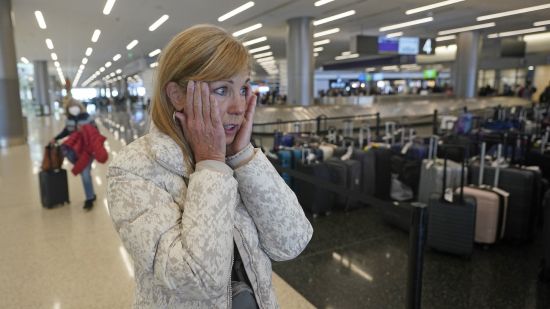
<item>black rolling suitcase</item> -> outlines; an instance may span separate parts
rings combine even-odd
[[[294,190],[302,207],[303,207],[305,211],[310,213],[315,217],[321,214],[327,214],[331,212],[335,197],[334,193],[330,192],[318,187],[311,183],[295,178],[295,183]],[[330,174],[328,166],[323,163],[304,164],[299,161],[296,167],[296,171],[312,176],[321,181],[330,182]]]
[[[542,266],[540,276],[541,280],[546,282],[550,282],[550,190],[548,190],[544,196],[543,205],[543,225],[544,223],[543,232],[543,255]]]
[[[375,196],[380,199],[385,200],[390,200],[391,182],[392,182],[391,173],[391,163],[392,151],[387,148],[373,148],[368,151],[374,151],[376,168],[375,169],[376,182],[375,187]]]
[[[58,170],[45,171],[41,171],[39,174],[40,192],[41,200],[43,207],[47,208],[51,208],[57,205],[66,203],[70,203],[69,198],[68,188],[67,173],[65,169],[56,169]]]
[[[353,160],[341,160],[336,158],[332,158],[323,162],[327,165],[330,174],[331,182],[338,186],[341,186],[359,192],[361,191],[361,165],[359,161]],[[336,203],[341,209],[348,210],[351,208],[358,207],[359,202],[352,200],[343,194],[336,197]]]
[[[451,190],[452,201],[448,201],[445,194],[447,167],[447,157],[445,149],[454,146],[445,146],[443,150],[444,156],[443,181],[443,191],[441,194],[435,193],[430,196],[429,205],[429,213],[427,242],[428,246],[438,251],[464,256],[471,256],[473,249],[475,231],[476,213],[476,199],[463,195],[464,181],[464,175],[466,151],[462,146],[458,148],[464,150],[464,157],[462,158],[461,179],[460,194],[454,195]],[[456,155],[455,151],[452,155]]]

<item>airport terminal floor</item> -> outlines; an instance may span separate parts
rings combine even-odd
[[[0,155],[0,193],[2,200],[0,211],[0,236],[2,247],[0,258],[0,308],[129,308],[132,302],[134,285],[132,263],[113,227],[108,211],[105,191],[107,164],[93,163],[92,175],[97,197],[94,208],[89,211],[83,210],[84,193],[79,178],[69,174],[70,203],[53,209],[41,208],[38,180],[43,147],[64,125],[63,114],[41,117],[30,116],[28,120],[28,144],[2,149]],[[294,260],[273,264],[273,281],[281,308],[405,308],[409,242],[409,234],[386,223],[376,207],[365,207],[360,209],[309,218],[314,228],[313,238],[303,253]],[[550,308],[550,287],[537,281],[542,247],[541,238],[521,245],[500,242],[487,248],[476,246],[470,259],[426,250],[424,265],[423,293],[422,308]],[[146,132],[146,119],[142,110],[98,113],[96,119],[100,130],[107,138],[106,146],[112,159],[125,144]]]

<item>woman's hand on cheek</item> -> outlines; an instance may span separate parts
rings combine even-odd
[[[226,155],[231,156],[239,152],[245,148],[250,143],[251,139],[252,130],[253,124],[253,119],[255,111],[257,99],[255,95],[251,93],[250,89],[249,89],[246,96],[247,100],[246,103],[247,107],[244,119],[238,132],[233,141],[230,145],[227,145]]]
[[[225,134],[219,111],[218,104],[213,95],[210,95],[208,84],[204,82],[197,82],[189,81],[187,88],[186,101],[184,107],[183,112],[176,112],[175,115],[179,119],[185,138],[193,152],[195,161],[197,163],[204,160],[215,160],[225,162],[226,150],[226,141]]]

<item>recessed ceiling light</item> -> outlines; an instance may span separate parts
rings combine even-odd
[[[539,10],[548,9],[550,8],[550,4],[543,4],[545,5],[541,5],[529,7],[521,9],[514,10],[493,14],[481,16],[476,18],[477,21],[481,21],[493,19],[514,15],[526,13]]]
[[[332,29],[331,29],[315,33],[314,34],[314,38],[315,38],[332,34],[337,33],[341,30],[338,28],[334,28]]]
[[[442,36],[457,33],[463,32],[480,29],[493,27],[496,25],[493,21],[492,23],[481,24],[477,25],[469,26],[458,28],[441,31],[438,32],[438,35]]]
[[[107,68],[108,68],[113,64],[109,61],[107,62],[106,62],[104,67]]]
[[[406,11],[406,15],[409,15],[425,11],[440,7],[449,5],[460,2],[464,1],[466,0],[446,0],[448,1],[444,1],[437,3],[433,4],[424,6]]]
[[[259,47],[254,49],[249,50],[249,53],[252,54],[257,52],[264,51],[270,49],[270,45],[266,45],[266,46]]]
[[[117,0],[107,0],[107,1],[104,7],[103,12],[104,15],[109,15],[116,1]]]
[[[118,54],[114,56],[113,57],[112,59],[114,59],[112,60],[116,62],[117,61],[121,58],[121,54]]]
[[[148,54],[149,57],[153,57],[161,53],[161,49],[157,49],[153,51]]]
[[[166,14],[162,16],[149,27],[149,31],[154,31],[159,27],[167,20],[169,19],[169,15],[166,15]]]
[[[91,56],[91,55],[93,51],[94,50],[90,47],[89,46],[86,50],[85,55],[87,56]]]
[[[57,57],[56,53],[51,53],[51,56],[52,60],[57,61],[58,59],[58,55]]]
[[[47,27],[43,16],[41,11],[35,11],[35,16],[38,24],[41,29],[46,29]]]
[[[82,64],[79,66],[79,70],[84,70],[85,66],[86,65]]]
[[[316,1],[314,4],[314,6],[319,7],[317,6],[321,6],[334,1],[335,0],[318,0],[320,1]]]
[[[426,17],[428,18],[424,18],[410,21],[393,25],[385,26],[380,28],[378,31],[383,32],[391,30],[399,29],[414,25],[431,22],[434,20],[433,17]]]
[[[117,74],[121,74],[122,72],[122,70],[120,69],[118,69],[114,72]]]
[[[130,42],[126,47],[127,50],[130,50],[134,48],[139,42],[138,40],[134,40]]]
[[[268,37],[264,36],[256,39],[255,39],[244,42],[243,43],[244,46],[247,46],[262,42],[266,41]]]
[[[54,47],[53,43],[51,39],[47,38],[45,41],[48,48],[48,49],[53,50],[54,48]]]
[[[318,46],[328,44],[331,42],[330,39],[326,39],[324,40],[316,41],[312,44],[315,46]]]
[[[88,60],[85,56],[82,60],[82,64],[87,64]]]
[[[350,59],[359,57],[359,54],[351,54],[347,55],[344,55],[335,57],[335,60],[339,60]]]
[[[318,57],[319,55],[319,53],[315,52],[313,54],[314,57]]]
[[[25,64],[29,64],[29,60],[25,57],[21,57],[20,59],[22,63],[23,62]]]
[[[57,61],[55,61],[54,64],[58,69],[60,67],[60,63]]]
[[[313,52],[319,52],[324,50],[324,48],[322,47],[317,47],[313,49]]]
[[[256,4],[252,1],[249,1],[243,5],[223,15],[218,18],[218,22],[222,22],[246,10],[254,6]]]
[[[105,71],[105,68],[104,67],[100,67],[99,70],[101,73]]]
[[[323,24],[340,19],[357,14],[355,10],[351,10],[349,11],[348,11],[338,14],[325,18],[318,20],[313,21],[313,25],[316,26]]]
[[[274,61],[274,57],[272,56],[267,57],[258,59],[257,60],[258,63],[262,63]]]
[[[152,68],[157,67],[158,66],[158,62],[153,62],[155,63],[151,63],[150,66]]]
[[[260,23],[254,25],[240,30],[233,33],[232,35],[235,37],[237,37],[246,33],[248,33],[255,30],[260,29],[263,25]]]
[[[101,33],[101,30],[97,29],[93,32],[93,34],[91,40],[91,41],[95,43],[96,42],[97,42]]]

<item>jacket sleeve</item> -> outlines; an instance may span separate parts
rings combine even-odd
[[[249,162],[235,170],[236,177],[240,194],[246,208],[256,224],[262,248],[271,259],[277,261],[282,261],[294,258],[302,252],[312,237],[313,229],[309,221],[306,217],[294,193],[287,185],[272,165],[267,159],[261,150],[255,149],[254,157]]]
[[[154,182],[118,167],[111,167],[109,171],[108,186],[108,195],[110,215],[125,247],[133,259],[137,268],[153,271],[155,283],[175,293],[185,294],[187,298],[197,300],[209,299],[223,295],[226,291],[230,276],[233,242],[234,213],[237,202],[237,183],[231,174],[225,174],[206,169],[193,173],[190,177],[184,204],[184,211],[175,203],[170,193],[163,186],[170,186],[170,183],[159,185]]]
[[[59,134],[54,137],[54,138],[56,141],[65,137],[69,135],[70,133],[70,132],[66,126]]]

